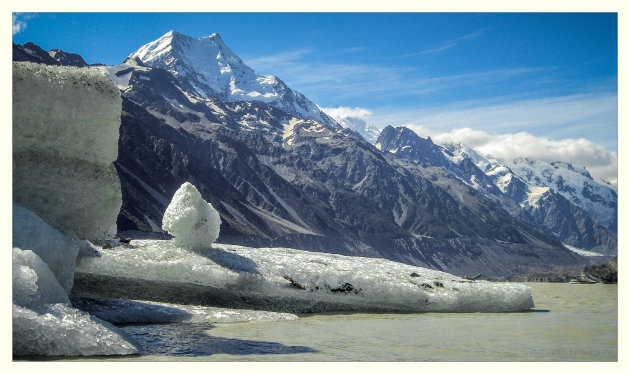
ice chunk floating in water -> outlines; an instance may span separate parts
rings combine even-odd
[[[139,350],[124,336],[123,332],[110,324],[71,307],[67,294],[57,281],[53,273],[37,254],[29,250],[13,248],[12,258],[13,274],[13,326],[13,354],[17,356],[72,356],[136,354]]]
[[[74,293],[78,296],[87,295],[106,297],[137,298],[179,303],[198,304],[299,313],[336,311],[401,312],[510,312],[527,310],[534,307],[530,288],[525,285],[466,280],[443,272],[411,266],[382,259],[354,257],[323,253],[314,253],[284,248],[251,248],[233,245],[218,245],[202,250],[186,250],[172,241],[136,240],[133,246],[102,251],[102,257],[82,259],[77,265]]]
[[[213,206],[205,201],[195,186],[186,181],[175,193],[171,201],[164,214],[162,228],[174,236],[174,241],[182,247],[196,249],[205,248],[209,248],[214,241],[218,238],[221,221],[219,214]]]

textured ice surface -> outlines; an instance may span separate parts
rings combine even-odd
[[[71,232],[82,239],[103,239],[113,237],[116,232],[116,221],[122,202],[120,184],[113,162],[117,157],[121,107],[120,92],[103,73],[95,69],[50,66],[28,63],[13,63],[13,199],[34,212],[54,226]]]
[[[142,323],[172,323],[176,322],[195,323],[223,323],[257,321],[285,321],[299,318],[294,314],[263,311],[221,308],[195,305],[186,305],[122,299],[98,298],[73,298],[72,303],[76,308],[89,313],[109,322],[119,324]]]
[[[45,312],[41,313],[13,304],[13,355],[18,356],[84,356],[107,355],[125,355],[138,353],[138,349],[129,341],[119,329],[104,321],[61,303],[56,304],[49,304]]]
[[[69,356],[133,354],[138,352],[136,347],[126,339],[120,330],[107,323],[69,306],[70,302],[65,290],[60,286],[52,272],[39,256],[32,251],[13,247],[12,256],[13,304],[12,328],[13,332],[13,355],[18,356]]]
[[[534,306],[530,289],[525,285],[466,280],[443,272],[416,267],[381,259],[342,256],[332,254],[307,252],[283,248],[252,248],[230,245],[215,245],[209,249],[194,251],[185,250],[172,241],[136,240],[133,247],[102,251],[102,257],[84,259],[77,264],[77,293],[88,292],[106,297],[149,298],[163,301],[281,311],[294,313],[332,311],[477,312],[499,312],[528,310]]]
[[[198,190],[190,182],[185,182],[175,193],[163,216],[162,228],[174,236],[174,241],[182,247],[194,249],[209,248],[214,241],[218,238],[221,221],[219,214],[213,207],[202,198]]]
[[[66,291],[60,286],[51,270],[45,262],[35,253],[29,250],[23,250],[19,248],[13,248],[12,253],[13,302],[13,303],[23,307],[39,310],[45,309],[45,304],[62,303],[69,304],[69,300]]]
[[[72,289],[74,277],[74,268],[77,254],[82,243],[70,234],[65,234],[54,228],[42,220],[42,219],[32,212],[18,204],[13,204],[13,218],[12,222],[13,246],[31,250],[39,256],[47,265],[54,274],[58,282],[67,294]]]

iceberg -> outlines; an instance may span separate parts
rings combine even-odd
[[[106,355],[125,355],[138,353],[138,348],[125,335],[121,330],[106,322],[71,307],[69,299],[65,291],[57,281],[53,273],[37,254],[32,251],[13,247],[12,260],[13,286],[13,304],[12,308],[13,318],[12,328],[13,332],[13,355],[18,356],[71,356]]]
[[[221,221],[219,214],[213,206],[205,201],[195,186],[186,181],[175,193],[164,214],[162,228],[173,236],[176,243],[183,247],[194,249],[208,248],[218,238]]]
[[[118,155],[118,134],[120,123],[122,102],[119,90],[102,72],[96,69],[50,66],[25,62],[13,62],[13,134],[13,200],[34,212],[55,227],[71,232],[79,238],[93,240],[112,238],[116,233],[116,221],[122,202],[120,181],[113,164]]]
[[[468,280],[442,272],[398,263],[383,259],[354,257],[323,253],[315,253],[285,248],[252,248],[234,245],[216,244],[209,248],[192,250],[179,246],[175,241],[155,240],[133,240],[132,244],[119,247],[114,250],[101,250],[101,257],[82,258],[77,263],[73,296],[91,296],[151,300],[164,302],[295,313],[334,312],[350,311],[357,312],[513,312],[530,310],[534,306],[530,288],[525,285]]]

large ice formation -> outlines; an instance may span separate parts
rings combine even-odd
[[[213,242],[218,238],[221,221],[219,214],[213,206],[205,201],[195,186],[186,181],[175,193],[163,216],[162,228],[174,237],[173,241],[183,248],[197,249],[210,248]]]
[[[78,262],[73,293],[77,295],[147,299],[168,302],[210,305],[238,308],[278,311],[294,313],[338,311],[403,312],[504,312],[528,310],[534,306],[530,288],[525,285],[466,280],[443,272],[411,266],[382,259],[353,257],[322,253],[315,253],[283,248],[251,248],[232,245],[217,245],[203,250],[191,251],[183,248],[172,241],[146,240],[134,240],[133,245],[101,252],[101,257],[85,258]]]
[[[121,98],[115,86],[98,71],[27,63],[14,63],[13,80],[13,244],[12,268],[13,282],[13,354],[17,356],[68,356],[136,354],[138,350],[121,331],[109,323],[71,307],[68,295],[73,286],[75,262],[80,251],[89,252],[89,242],[82,239],[107,239],[116,234],[116,220],[121,204],[120,183],[112,162],[117,158],[118,129],[120,124]]]
[[[113,164],[118,152],[118,136],[122,103],[119,91],[113,83],[98,70],[82,68],[49,66],[24,62],[15,62],[13,68],[13,199],[31,210],[54,226],[71,232],[81,239],[104,239],[113,237],[116,233],[116,221],[122,202],[120,182]]]
[[[35,214],[29,210],[15,203],[13,205],[12,238],[14,247],[29,249],[38,255],[47,265],[54,275],[56,279],[67,294],[72,289],[74,277],[74,271],[75,263],[79,249],[83,243],[76,239],[71,234],[63,233],[48,224]]]
[[[32,251],[13,247],[12,260],[13,288],[13,354],[17,356],[71,356],[136,354],[139,350],[124,335],[119,329],[110,324],[71,307],[67,294],[57,281],[54,275],[43,260]]]

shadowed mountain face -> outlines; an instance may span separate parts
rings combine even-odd
[[[448,160],[433,152],[438,148],[429,140],[408,138],[398,154],[378,144],[376,148],[353,131],[297,110],[299,105],[289,107],[265,100],[236,100],[237,90],[220,91],[207,74],[195,74],[196,64],[186,63],[186,73],[173,74],[181,64],[177,61],[149,58],[148,50],[167,49],[193,52],[197,42],[171,35],[170,39],[189,40],[185,48],[163,43],[147,44],[120,65],[98,67],[117,84],[123,97],[118,158],[115,164],[122,183],[123,204],[118,221],[119,232],[161,233],[162,216],[173,194],[183,182],[190,181],[219,212],[223,223],[218,241],[258,246],[282,246],[317,251],[385,258],[465,275],[482,274],[493,277],[504,277],[514,273],[557,266],[578,266],[586,260],[564,248],[557,239],[514,217],[494,197],[502,194],[471,162],[458,166],[456,174],[446,171]],[[240,86],[264,90],[257,75],[251,75],[256,82],[246,80],[246,65],[222,46],[223,56]],[[461,176],[473,174],[489,193],[482,193],[462,181]],[[402,148],[414,156],[401,158]],[[167,64],[156,68],[158,60]]]
[[[79,54],[65,52],[59,49],[53,49],[47,52],[35,44],[30,42],[28,42],[23,45],[13,43],[13,61],[25,61],[37,63],[42,63],[48,65],[57,65],[81,67],[87,67],[88,65]]]

